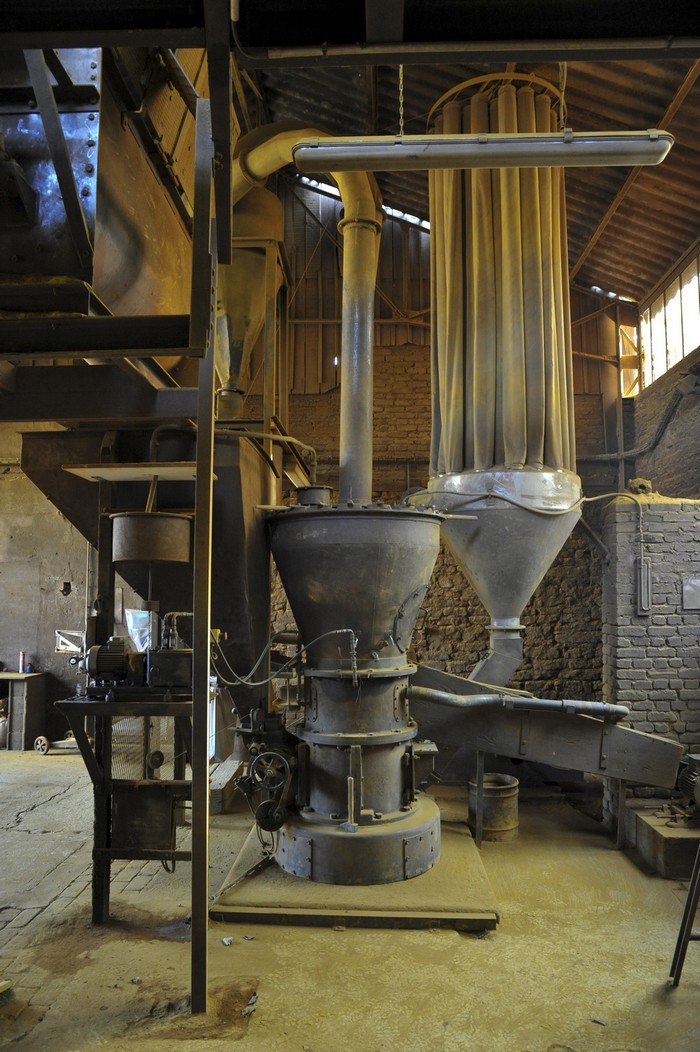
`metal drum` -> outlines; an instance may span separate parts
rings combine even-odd
[[[190,517],[182,514],[160,512],[125,512],[112,515],[113,530],[112,561],[175,562],[186,563],[190,561]]]
[[[495,773],[485,773],[483,783],[483,841],[508,841],[518,838],[518,796],[519,784],[518,779],[510,775]],[[476,824],[477,802],[477,782],[469,780],[469,826],[473,834]]]

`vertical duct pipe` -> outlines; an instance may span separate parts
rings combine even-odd
[[[341,503],[351,501],[370,502],[372,495],[373,429],[373,347],[375,283],[377,260],[377,222],[359,218],[342,219],[339,226],[344,238],[343,260],[340,417],[339,499]]]
[[[341,361],[340,462],[340,501],[371,501],[372,479],[372,423],[374,292],[382,216],[380,195],[374,177],[366,172],[330,173],[338,185],[344,210],[340,228],[344,238]],[[232,197],[234,205],[254,186],[259,186],[275,171],[292,161],[292,147],[300,138],[325,136],[314,129],[273,125],[259,129],[240,140],[232,174]]]

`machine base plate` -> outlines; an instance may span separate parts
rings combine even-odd
[[[322,884],[288,874],[273,863],[251,876],[246,876],[263,857],[255,828],[250,833],[223,885],[223,889],[210,908],[210,917],[218,921],[297,925],[398,928],[450,928],[463,931],[494,930],[499,920],[499,910],[477,849],[465,824],[442,822],[442,859],[426,872],[409,880],[380,885],[350,886]]]

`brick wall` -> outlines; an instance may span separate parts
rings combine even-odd
[[[693,751],[700,749],[700,611],[684,609],[683,580],[700,576],[700,500],[669,499],[656,494],[640,498],[640,505],[618,498],[605,509],[604,538],[612,556],[603,574],[603,699],[628,705],[631,711],[629,723],[640,729],[674,737]],[[639,512],[642,508],[643,551],[651,566],[651,607],[648,613],[638,614],[636,560],[640,554]]]
[[[524,612],[523,621],[526,627],[524,660],[512,684],[544,697],[591,700],[601,698],[600,556],[588,537],[579,526],[570,538]],[[408,345],[375,349],[374,398],[374,498],[396,502],[408,488],[428,482],[431,412],[430,399],[429,348]],[[488,615],[448,551],[441,550],[413,639],[418,659],[457,674],[467,675],[488,645]],[[321,395],[291,396],[289,432],[315,446],[319,455],[319,479],[337,488],[339,393],[337,389]],[[279,584],[273,594],[273,623],[275,628],[290,627],[292,620]],[[260,402],[250,398],[245,414],[254,417],[260,410]],[[588,448],[599,449],[594,439],[586,439]]]

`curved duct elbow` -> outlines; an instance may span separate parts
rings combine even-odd
[[[269,176],[293,161],[293,147],[299,140],[310,137],[327,137],[329,133],[285,121],[261,127],[242,137],[237,144],[232,169],[232,199],[235,206],[254,187],[261,187]],[[374,175],[363,172],[330,172],[338,186],[345,211],[345,220],[370,220],[380,225],[382,220],[381,197]]]
[[[380,193],[374,175],[362,172],[330,172],[340,191],[344,212],[340,229],[344,239],[343,262],[343,291],[341,351],[342,364],[340,422],[340,501],[370,501],[372,493],[372,426],[374,299],[382,214]],[[239,141],[232,168],[232,199],[235,205],[255,187],[260,187],[268,176],[293,160],[293,146],[304,137],[325,137],[325,133],[284,122],[257,129]]]

